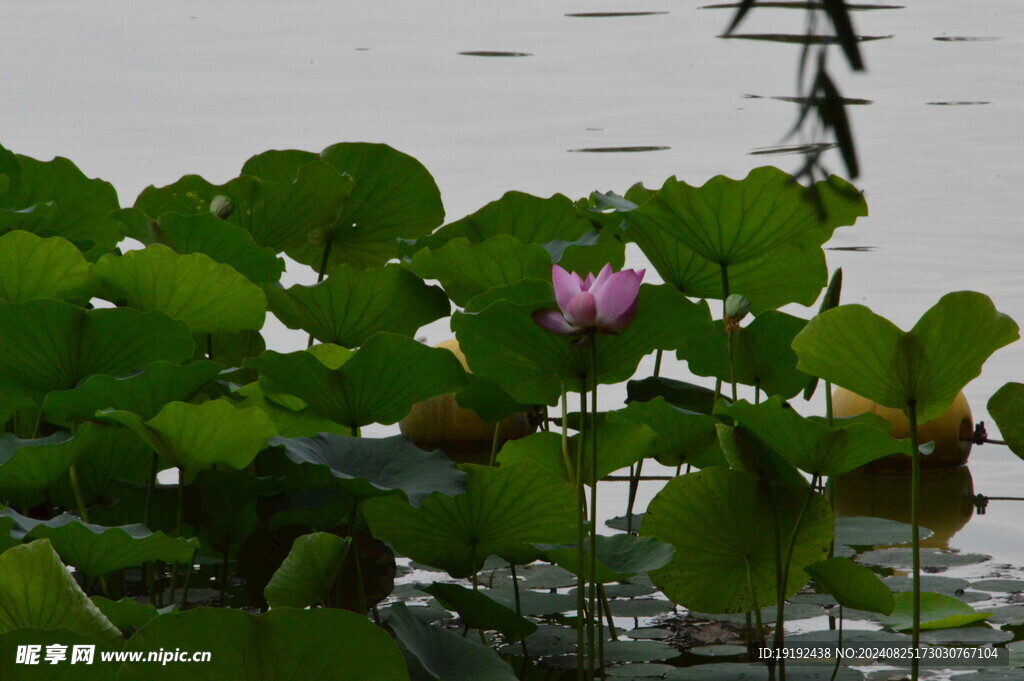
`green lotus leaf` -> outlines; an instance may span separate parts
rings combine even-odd
[[[120,629],[132,631],[140,629],[153,618],[157,617],[160,613],[154,605],[141,603],[129,597],[124,597],[116,601],[100,596],[94,596],[90,599],[112,623]]]
[[[115,499],[123,490],[123,483],[142,484],[150,479],[153,456],[149,448],[133,433],[121,427],[89,421],[77,428],[72,439],[60,446],[60,455],[74,460],[78,481],[79,491],[85,503],[90,504],[98,498]],[[52,503],[69,508],[77,507],[77,500],[66,470],[48,489],[32,492],[35,500],[42,493],[48,494]]]
[[[548,280],[551,275],[551,258],[546,250],[537,244],[525,244],[508,235],[498,234],[480,242],[473,242],[465,237],[455,238],[434,250],[424,249],[417,252],[408,265],[409,269],[422,279],[435,279],[440,282],[448,296],[458,305],[465,306],[471,299],[492,289],[502,287],[527,279]]]
[[[716,427],[724,456],[730,468],[753,474],[766,483],[788,485],[795,488],[807,486],[807,481],[797,468],[780,456],[763,442],[744,428],[729,426],[720,422]]]
[[[60,431],[44,438],[32,439],[21,439],[12,434],[0,435],[0,500],[5,504],[25,508],[42,501],[46,489],[63,475],[82,453],[78,448],[66,445],[71,441],[70,433]]]
[[[957,292],[944,295],[938,303],[926,312],[908,333],[861,305],[841,305],[816,316],[794,340],[792,346],[799,357],[798,369],[848,389],[882,405],[907,411],[913,405],[920,424],[940,416],[967,383],[980,374],[984,362],[993,352],[1019,338],[1018,327],[1010,318],[997,311],[988,296],[973,292]]]
[[[60,629],[21,628],[0,635],[0,678],[22,681],[51,681],[65,679],[76,681],[116,681],[117,664],[101,664],[102,655],[118,649],[119,643],[104,642],[95,637]],[[47,647],[54,645],[66,646],[63,659],[55,665],[46,662]],[[18,652],[25,646],[34,646],[39,655],[35,664],[27,664],[18,660]],[[81,657],[75,658],[76,648],[80,655],[91,655],[91,664]],[[72,666],[71,660],[76,660]]]
[[[774,167],[761,167],[753,170],[741,181],[717,175],[700,187],[694,187],[670,177],[653,198],[624,215],[632,230],[639,228],[649,233],[661,229],[699,256],[717,265],[728,267],[753,260],[790,241],[819,245],[828,240],[835,228],[851,224],[859,217],[868,214],[864,199],[854,187],[836,176],[817,183],[813,189],[798,184],[793,177]]]
[[[714,416],[688,411],[675,406],[659,396],[646,402],[632,401],[624,410],[617,412],[615,418],[646,425],[656,434],[651,455],[665,466],[676,466],[686,463],[701,468],[726,465],[719,441],[716,426],[719,421]]]
[[[728,383],[733,375],[737,383],[754,386],[770,394],[792,397],[801,392],[812,378],[797,369],[797,358],[790,346],[794,338],[806,325],[807,321],[776,311],[769,311],[758,316],[748,326],[732,331],[734,375],[730,371],[727,335],[721,320],[687,336],[678,354],[679,358],[687,361],[692,372],[700,376],[712,376]]]
[[[139,239],[147,244],[158,243],[166,245],[179,254],[203,253],[215,261],[230,266],[254,283],[273,283],[278,281],[285,267],[284,262],[273,249],[258,245],[249,232],[208,212],[196,215],[164,214],[150,230],[148,238]]]
[[[108,644],[119,642],[122,634],[88,598],[62,563],[48,540],[42,539],[20,546],[12,547],[0,554],[0,634],[26,627],[46,630],[63,629],[76,633],[95,637]]]
[[[340,435],[353,435],[353,430],[347,426],[341,425],[318,414],[309,407],[296,411],[283,407],[262,395],[254,395],[234,404],[242,409],[257,408],[263,411],[273,424],[278,435],[285,438],[291,438],[312,437],[321,433],[332,433]]]
[[[258,330],[246,330],[238,333],[218,334],[202,334],[195,337],[195,352],[193,356],[194,360],[211,359],[227,367],[241,367],[245,359],[259,356],[266,348],[266,341]],[[237,383],[256,380],[255,372],[244,370],[231,373],[231,381]]]
[[[403,646],[418,664],[412,668],[420,667],[420,678],[430,678],[439,681],[456,681],[472,679],[476,681],[516,681],[517,677],[512,668],[491,648],[458,635],[432,626],[416,618],[402,602],[390,606],[388,623]]]
[[[639,380],[629,381],[627,385],[627,402],[648,402],[660,396],[672,406],[688,411],[701,414],[712,414],[717,401],[715,391],[709,388],[685,382],[658,376],[652,376]],[[718,400],[728,399],[719,395]]]
[[[814,243],[787,242],[779,245],[763,255],[728,267],[729,293],[739,293],[748,299],[755,314],[779,308],[788,303],[797,303],[807,306],[813,304],[826,282],[827,270],[824,253],[821,247]],[[675,238],[671,233],[658,228],[656,223],[631,222],[626,233],[630,239],[636,242],[666,283],[674,286],[686,296],[722,299],[722,278],[720,265],[704,259]]]
[[[46,521],[25,517],[9,509],[3,509],[0,514],[14,519],[17,531],[29,539],[47,539],[64,562],[87,575],[96,576],[124,568],[138,566],[147,561],[158,560],[169,562],[188,562],[200,543],[196,539],[172,538],[159,531],[154,533],[141,524],[107,527],[86,523],[76,517],[66,513]]]
[[[356,428],[373,423],[391,424],[399,421],[408,413],[413,404],[429,397],[455,391],[464,383],[464,370],[453,354],[446,350],[427,347],[407,337],[388,333],[378,333],[372,337],[340,368],[332,370],[306,351],[284,354],[266,351],[257,359],[247,359],[243,365],[260,371],[260,380],[265,389],[295,395],[305,402],[316,412],[338,423]]]
[[[515,642],[535,632],[538,628],[535,623],[519,615],[513,610],[493,600],[481,591],[475,591],[459,585],[435,582],[430,587],[425,587],[423,591],[435,597],[446,609],[457,612],[465,627],[486,631],[490,630],[499,631],[507,642]]]
[[[118,378],[107,375],[92,375],[73,390],[50,392],[43,401],[42,409],[52,423],[91,419],[98,409],[115,409],[133,412],[146,420],[156,415],[165,404],[174,401],[187,401],[193,398],[199,390],[215,379],[223,366],[205,359],[185,365],[178,365],[162,361],[154,362],[135,375]]]
[[[584,556],[584,573],[588,582],[596,581],[603,584],[624,581],[638,574],[665,567],[671,560],[675,550],[672,546],[651,537],[639,537],[635,535],[623,533],[610,536],[597,535],[596,572],[592,575],[590,569],[590,557],[589,544],[585,545]],[[575,545],[560,547],[541,547],[547,557],[567,571],[578,574],[578,553]]]
[[[19,172],[7,175],[8,179],[6,191],[0,193],[0,233],[16,230],[32,232],[40,236],[60,236],[74,243],[84,251],[95,245],[108,252],[121,240],[123,232],[121,224],[110,215],[120,208],[114,187],[103,180],[87,178],[70,160],[60,157],[45,162],[17,154]]]
[[[196,405],[179,402],[170,402],[153,418],[145,420],[133,413],[125,411],[108,411],[102,413],[101,418],[128,427],[162,457],[174,465],[184,469],[186,480],[191,481],[197,472],[218,465],[227,465],[237,470],[246,467],[266,445],[269,438],[275,435],[274,427],[262,411],[255,409],[236,409],[227,399],[218,399]]]
[[[12,181],[17,181],[20,177],[22,173],[20,164],[15,154],[4,147],[0,144],[0,192],[6,193],[9,189]]]
[[[451,497],[436,493],[429,496],[418,509],[393,496],[374,497],[364,502],[363,509],[373,534],[392,545],[397,551],[419,562],[444,569],[455,577],[467,577],[480,570],[488,556],[496,555],[511,563],[522,564],[532,561],[537,555],[532,543],[560,543],[573,540],[575,533],[575,492],[570,484],[527,461],[497,468],[468,465],[462,466],[468,475],[465,494]]]
[[[112,288],[117,297],[125,299],[129,306],[146,311],[158,310],[175,319],[186,322],[194,333],[233,333],[248,329],[260,329],[264,323],[267,301],[262,291],[231,267],[217,262],[202,253],[179,255],[166,246],[155,244],[141,250],[132,251],[122,256],[106,255],[96,265],[97,274],[103,284]]]
[[[570,272],[585,273],[597,273],[609,262],[615,270],[621,269],[625,263],[625,241],[619,228],[605,227],[600,229],[593,229],[574,240],[558,239],[544,244],[554,262]]]
[[[804,570],[814,579],[820,589],[827,591],[842,605],[846,607],[889,615],[895,607],[895,601],[889,587],[870,569],[859,565],[846,558],[835,557],[805,566]]]
[[[833,429],[823,422],[804,418],[778,396],[774,396],[757,406],[742,400],[731,405],[719,407],[718,412],[729,416],[771,448],[786,461],[806,472],[824,476],[833,476],[858,468],[879,458],[895,453],[911,454],[909,441],[893,439],[889,434],[890,424],[883,421],[884,425],[874,426],[859,420],[851,423],[841,419]]]
[[[318,532],[301,536],[296,539],[289,553],[264,590],[266,599],[272,608],[285,607],[302,608],[319,605],[334,606],[331,593],[341,569],[343,560],[348,552],[351,539],[339,537],[328,533]]]
[[[276,608],[258,617],[240,610],[207,608],[198,608],[187,611],[165,614],[153,619],[126,643],[125,651],[141,651],[144,656],[150,651],[167,650],[209,651],[211,661],[188,665],[190,679],[197,681],[291,681],[299,668],[304,676],[325,681],[352,681],[357,680],[408,681],[409,677],[400,651],[388,634],[363,616],[341,610]],[[181,666],[126,662],[119,669],[118,681],[180,681]]]
[[[451,496],[465,492],[466,474],[460,470],[439,450],[428,452],[421,450],[401,435],[379,439],[367,439],[322,433],[314,437],[289,439],[281,437],[270,438],[269,445],[283,447],[289,460],[296,464],[323,467],[346,488],[361,497],[399,492],[414,506],[420,506],[429,495],[435,492]]]
[[[530,279],[524,279],[515,283],[491,289],[472,298],[464,306],[465,312],[470,313],[478,312],[498,301],[505,300],[510,302],[514,305],[532,305],[536,307],[555,307],[555,302],[552,284],[550,280]],[[545,276],[549,277],[551,273],[549,269]]]
[[[456,403],[464,409],[473,409],[482,420],[492,423],[496,423],[513,413],[529,411],[531,407],[515,400],[510,396],[493,380],[467,373],[465,386],[456,395]]]
[[[641,535],[652,536],[675,547],[676,551],[671,564],[650,573],[651,579],[670,599],[691,609],[706,612],[745,612],[753,607],[773,605],[777,602],[775,536],[790,537],[807,495],[806,486],[775,485],[767,495],[757,476],[745,472],[714,467],[672,479],[650,503],[641,527]],[[797,530],[790,572],[786,580],[785,597],[795,594],[808,580],[803,567],[827,557],[833,530],[833,518],[827,500],[816,494],[812,499]]]
[[[235,471],[203,470],[198,473],[191,485],[185,487],[183,521],[194,528],[194,532],[203,546],[225,553],[229,548],[240,546],[248,536],[257,530],[259,526],[257,503],[261,496],[271,496],[279,491],[279,481],[272,479],[259,478],[246,471]]]
[[[354,181],[351,192],[336,211],[303,241],[286,249],[292,258],[310,266],[329,269],[343,263],[359,268],[378,267],[397,256],[399,239],[411,239],[427,234],[443,222],[444,212],[439,191],[433,178],[424,166],[414,158],[383,144],[357,143],[339,143],[326,148],[317,156],[291,151],[271,151],[250,159],[243,168],[243,173],[251,173],[263,178],[279,178],[294,171],[297,165],[317,157]]]
[[[602,421],[597,426],[597,477],[599,481],[613,472],[629,466],[651,455],[654,448],[656,433],[643,423]],[[520,461],[530,461],[568,481],[573,478],[567,469],[562,449],[560,434],[553,432],[540,432],[524,437],[506,442],[498,456],[499,462],[510,464]],[[591,479],[592,455],[588,438],[583,458],[583,480],[587,482]],[[568,452],[574,468],[580,436],[574,435],[569,439]]]
[[[287,289],[268,286],[265,290],[271,310],[288,328],[304,330],[320,341],[352,348],[362,345],[374,334],[382,331],[411,336],[422,326],[451,313],[447,296],[439,288],[427,285],[415,275],[398,265],[360,271],[343,264],[331,271],[326,281],[310,287],[297,285]]]
[[[194,350],[191,333],[185,324],[171,319],[161,312],[141,312],[126,308],[85,310],[61,301],[43,299],[20,303],[0,303],[0,407],[40,406],[48,392],[74,389],[85,379],[94,374],[126,376],[159,360],[182,362],[189,358]]]
[[[0,237],[0,300],[19,302],[37,298],[53,298],[63,300],[70,300],[89,297],[96,291],[96,281],[93,267],[73,244],[59,237],[43,238],[24,231],[12,231]]]
[[[952,629],[983,621],[993,613],[976,611],[971,606],[952,596],[923,591],[920,595],[920,630]],[[913,628],[913,591],[907,591],[894,594],[895,606],[891,614],[882,618],[882,624],[895,631],[905,631]]]
[[[573,346],[571,337],[557,335],[544,330],[533,321],[532,314],[538,307],[534,305],[517,306],[508,301],[498,301],[476,314],[456,313],[452,319],[452,327],[474,373],[494,380],[513,398],[524,404],[554,404],[560,396],[563,382],[568,390],[577,392],[582,388],[580,376],[589,372],[590,349]],[[598,381],[602,383],[616,383],[631,377],[642,357],[655,349],[674,349],[681,338],[710,323],[710,315],[706,303],[693,303],[670,287],[645,285],[640,290],[637,315],[632,324],[618,335],[600,335],[596,336]]]
[[[287,179],[282,176],[259,179],[243,170],[243,174],[223,185],[214,185],[197,175],[187,175],[171,185],[162,188],[148,187],[137,198],[135,206],[155,220],[170,212],[186,215],[198,215],[210,213],[218,197],[226,197],[219,202],[227,207],[227,220],[249,232],[258,246],[269,247],[276,252],[297,248],[305,244],[313,233],[332,224],[353,190],[353,179],[340,173],[328,164],[314,158],[300,166],[293,167]]]
[[[496,235],[509,235],[524,244],[538,244],[545,245],[558,240],[572,242],[592,231],[592,224],[578,215],[571,200],[558,193],[547,199],[516,191],[511,191],[472,214],[446,225],[426,239],[420,240],[432,249],[459,237],[464,237],[473,243],[481,243]]]
[[[1024,384],[1012,382],[1004,385],[990,398],[987,408],[1011,450],[1020,457],[1024,458]]]

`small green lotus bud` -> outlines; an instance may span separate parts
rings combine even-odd
[[[235,210],[235,206],[232,202],[230,198],[224,195],[218,195],[211,200],[209,208],[211,213],[221,219],[226,219],[230,217]]]

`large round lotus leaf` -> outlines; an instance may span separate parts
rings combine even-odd
[[[571,200],[558,193],[546,199],[517,191],[509,191],[499,199],[489,203],[472,214],[447,225],[419,242],[433,248],[463,236],[473,243],[481,243],[496,235],[509,235],[524,244],[547,244],[557,240],[574,241],[592,229],[590,223],[578,215]]]
[[[113,248],[121,238],[123,233],[121,224],[110,215],[120,208],[114,187],[103,180],[87,178],[70,160],[60,157],[45,162],[17,154],[18,172],[4,173],[8,178],[6,190],[0,187],[0,234],[12,230],[24,230],[42,236],[59,235],[86,250],[95,245],[105,249]]]
[[[373,423],[392,424],[402,419],[415,403],[433,396],[457,390],[465,381],[463,368],[453,354],[445,349],[429,348],[410,338],[390,333],[378,333],[371,338],[343,365],[333,371],[308,352],[297,352],[286,354],[266,351],[257,359],[246,359],[244,366],[254,368],[261,373],[261,383],[266,389],[295,395],[304,401],[316,412],[339,423],[356,428]]]
[[[0,300],[19,302],[36,298],[52,298],[66,300],[87,297],[96,290],[96,281],[93,267],[73,244],[59,237],[41,238],[25,231],[12,231],[0,237]]]
[[[10,434],[0,436],[0,501],[23,509],[42,500],[44,490],[64,474],[81,453],[80,449],[67,445],[72,441],[69,433],[61,431],[44,438],[32,439],[22,439]]]
[[[706,260],[721,265],[730,266],[752,260],[789,241],[825,243],[837,226],[852,224],[858,217],[868,214],[864,199],[853,186],[834,176],[815,185],[819,201],[812,200],[809,189],[794,181],[793,177],[776,168],[768,166],[754,169],[741,181],[717,175],[698,188],[672,178],[667,180],[654,198],[625,215],[631,226],[639,224],[648,232],[661,229]]]
[[[615,471],[625,468],[650,455],[656,434],[643,423],[602,421],[597,427],[597,462],[596,477],[598,481]],[[498,456],[500,463],[514,463],[518,461],[531,461],[567,480],[575,479],[576,462],[580,441],[579,434],[569,438],[568,450],[572,468],[568,468],[562,451],[561,436],[553,432],[540,432],[521,438],[506,442]],[[585,444],[583,455],[583,479],[588,485],[592,475],[592,452],[590,444]]]
[[[1011,450],[1020,457],[1024,458],[1024,384],[1011,382],[1004,385],[991,397],[987,405],[988,410],[999,429],[1002,436]]]
[[[464,311],[468,313],[475,313],[485,309],[497,301],[504,300],[518,306],[533,305],[537,308],[553,308],[555,304],[554,292],[550,278],[551,270],[547,269],[543,279],[526,279],[510,284],[491,289],[472,298],[464,306]]]
[[[1024,580],[1010,579],[985,579],[971,583],[970,588],[978,590],[990,592],[1013,593],[1018,593],[1024,591]]]
[[[276,608],[258,617],[240,610],[197,608],[192,610],[162,615],[152,620],[126,643],[125,651],[187,650],[211,652],[210,662],[188,664],[188,677],[197,681],[290,681],[296,678],[296,670],[302,670],[302,677],[328,681],[408,681],[409,677],[399,649],[384,630],[360,615],[342,610]],[[119,681],[180,681],[182,665],[143,663],[123,663],[118,675]]]
[[[939,571],[952,567],[976,564],[991,559],[988,555],[969,553],[962,553],[929,548],[920,549],[921,568],[935,571]],[[880,549],[863,553],[857,556],[857,561],[869,565],[903,568],[910,568],[912,564],[913,550],[908,547]]]
[[[728,338],[721,321],[702,327],[686,336],[678,353],[679,359],[687,361],[691,371],[697,375],[714,377],[729,383],[734,377],[737,383],[754,386],[771,395],[780,395],[787,398],[794,396],[804,389],[811,378],[797,369],[797,358],[790,346],[797,334],[804,328],[806,321],[781,312],[769,311],[760,315],[747,326],[732,332],[733,366],[730,370]]]
[[[113,290],[115,298],[126,300],[129,306],[145,311],[160,310],[172,318],[186,322],[194,333],[231,333],[263,327],[267,303],[263,292],[232,267],[219,263],[202,253],[180,255],[159,243],[120,256],[106,255],[96,264],[96,272],[102,283]]]
[[[145,419],[155,416],[166,403],[174,401],[188,401],[202,388],[216,378],[224,366],[207,360],[203,360],[184,365],[178,365],[162,361],[154,362],[135,375],[119,378],[107,375],[94,375],[71,390],[50,392],[43,401],[43,410],[51,422],[92,419],[97,411],[105,409],[115,409],[129,411]]]
[[[838,603],[846,607],[877,612],[887,615],[891,613],[895,605],[892,593],[887,585],[882,582],[874,572],[845,558],[834,557],[829,559],[808,565],[804,569],[816,582],[819,588],[833,595]]]
[[[118,667],[116,663],[101,663],[102,655],[116,650],[117,646],[94,637],[61,629],[22,628],[0,635],[0,678],[18,681],[59,681],[66,679],[73,681],[115,681]],[[63,659],[54,665],[46,661],[47,647],[55,645],[65,646]],[[18,652],[25,650],[24,646],[35,646],[38,655],[33,665],[19,660]]]
[[[278,435],[282,437],[291,438],[311,437],[321,433],[333,433],[343,435],[351,435],[353,431],[347,426],[341,425],[318,414],[308,407],[297,411],[283,407],[261,394],[247,397],[241,402],[235,404],[240,408],[257,408],[263,411],[273,424]]]
[[[817,315],[793,341],[793,347],[800,359],[799,368],[888,407],[906,410],[913,404],[920,424],[942,415],[966,384],[981,373],[982,365],[993,352],[1019,338],[1018,327],[1012,319],[998,312],[988,297],[976,292],[957,292],[944,295],[938,303],[926,312],[909,332],[904,332],[866,307],[858,305],[843,305]]]
[[[921,592],[920,629],[927,630],[956,628],[984,620],[992,613],[976,611],[969,605],[951,596],[929,592]],[[913,629],[913,592],[901,592],[894,595],[895,607],[891,614],[882,618],[883,625],[896,631]]]
[[[797,486],[775,486],[769,496],[755,475],[728,469],[710,468],[671,480],[649,505],[641,530],[644,535],[652,536],[675,546],[676,552],[670,565],[650,573],[652,581],[672,600],[691,609],[709,612],[744,612],[752,608],[755,602],[762,606],[774,604],[777,600],[775,536],[790,538],[807,491]],[[833,518],[827,502],[815,494],[796,533],[790,573],[786,582],[785,597],[795,593],[808,581],[803,567],[826,557],[832,538]]]
[[[0,514],[13,518],[17,532],[30,539],[48,539],[63,561],[90,576],[102,575],[122,568],[138,566],[145,562],[156,560],[168,562],[187,562],[198,547],[198,541],[194,539],[172,538],[159,531],[154,533],[141,524],[107,527],[84,523],[78,518],[65,513],[50,520],[44,521],[23,516],[5,508]]]
[[[674,553],[674,548],[670,545],[649,537],[640,537],[630,534],[618,534],[611,536],[596,536],[596,573],[591,573],[589,543],[585,545],[583,570],[587,582],[607,583],[624,581],[637,574],[661,568],[668,564]],[[564,547],[543,547],[546,557],[574,574],[579,574],[578,554],[576,545]]]
[[[912,525],[884,518],[866,517],[842,517],[836,518],[835,536],[835,543],[850,546],[883,546],[908,543],[912,542]],[[919,527],[920,539],[926,539],[934,533],[929,529]]]
[[[48,392],[73,389],[89,376],[96,374],[126,376],[159,360],[183,362],[193,354],[193,342],[188,325],[173,320],[160,312],[142,312],[126,308],[85,310],[61,301],[43,299],[19,303],[0,303],[0,406],[39,406]]]
[[[521,616],[511,609],[489,598],[487,594],[478,590],[472,590],[456,584],[435,583],[423,590],[435,597],[444,607],[458,613],[466,627],[481,630],[495,630],[501,632],[506,642],[514,642],[537,631],[537,625]]]
[[[179,402],[168,403],[155,417],[146,421],[134,413],[123,411],[104,412],[101,418],[121,424],[131,429],[156,452],[174,465],[184,469],[190,481],[198,471],[220,464],[239,469],[246,467],[266,445],[268,439],[275,435],[274,427],[264,413],[257,409],[237,409],[227,399],[218,399],[196,405]]]
[[[270,438],[269,445],[283,447],[288,458],[295,464],[305,464],[325,469],[344,486],[356,494],[364,497],[399,492],[414,506],[420,506],[425,498],[435,492],[451,496],[465,492],[466,474],[460,470],[439,450],[428,452],[418,448],[402,435],[379,439],[369,439],[322,433],[312,438]]]
[[[464,306],[473,298],[488,291],[524,280],[549,278],[551,273],[551,259],[549,253],[539,245],[522,243],[511,236],[500,234],[477,244],[464,237],[453,239],[435,250],[424,249],[417,252],[407,267],[419,277],[438,280],[447,294],[456,304]]]
[[[413,616],[403,603],[391,605],[388,623],[404,648],[416,661],[428,678],[433,678],[439,681],[516,681],[517,677],[512,668],[491,648],[469,638],[431,626]]]
[[[215,261],[230,266],[254,283],[265,284],[278,282],[286,264],[272,248],[262,247],[255,242],[249,232],[208,212],[196,215],[185,215],[174,213],[164,214],[156,224],[145,221],[150,232],[141,239],[145,244],[158,243],[166,245],[179,254],[204,253]]]
[[[150,479],[153,455],[148,446],[133,433],[122,427],[87,420],[77,429],[73,438],[63,445],[69,457],[74,457],[79,489],[85,504],[91,504],[98,496],[107,499],[117,498],[123,490],[122,483],[139,484],[146,482]],[[70,476],[65,473],[45,491],[55,505],[73,508],[78,504],[75,493],[70,483]]]
[[[833,476],[852,470],[884,456],[898,452],[910,455],[909,441],[895,440],[889,435],[890,424],[882,420],[883,428],[858,421],[846,426],[831,428],[825,423],[804,418],[778,396],[774,396],[757,406],[743,400],[731,405],[721,407],[718,412],[729,416],[775,451],[778,455],[805,472],[826,476]]]
[[[271,578],[264,590],[267,601],[272,608],[285,607],[303,608],[313,606],[338,607],[332,599],[332,589],[341,570],[343,561],[349,549],[351,539],[317,531],[297,538],[284,561]]]
[[[42,539],[20,546],[9,548],[0,555],[0,633],[26,627],[40,629],[65,629],[72,632],[98,638],[107,643],[119,642],[122,634],[91,602],[62,563],[48,540]]]
[[[443,291],[436,287],[428,286],[413,274],[398,265],[359,271],[345,264],[333,269],[326,280],[314,286],[294,286],[288,289],[268,286],[265,290],[272,311],[288,328],[305,330],[322,343],[330,343],[352,348],[362,345],[373,334],[383,331],[412,336],[419,327],[449,314],[450,305]]]
[[[278,173],[273,177],[254,177],[243,169],[243,175],[222,185],[215,185],[196,175],[186,175],[173,184],[159,188],[149,186],[136,198],[135,206],[154,220],[170,212],[186,215],[204,215],[216,208],[230,222],[247,230],[258,245],[271,248],[276,252],[298,247],[307,242],[312,233],[335,220],[354,185],[353,179],[343,175],[326,163],[316,160],[315,155],[310,154],[300,163],[289,163],[287,171]],[[264,157],[281,152],[268,152]]]
[[[685,463],[701,468],[716,465],[724,466],[725,462],[715,425],[720,422],[714,416],[692,412],[675,406],[659,396],[649,401],[633,401],[623,410],[614,414],[616,419],[646,424],[655,434],[654,446],[651,455],[664,465],[675,466]]]
[[[94,596],[90,599],[110,621],[121,630],[137,630],[159,615],[160,611],[153,605],[149,603],[144,604],[129,597],[124,597],[116,601],[100,596]],[[174,609],[173,605],[167,609]]]
[[[510,395],[522,403],[554,404],[560,396],[563,382],[568,390],[578,392],[582,387],[580,376],[589,372],[591,349],[572,346],[573,337],[557,335],[543,329],[533,321],[532,314],[539,307],[535,305],[518,306],[506,301],[498,301],[477,314],[454,314],[452,326],[473,372],[493,379]],[[707,303],[693,303],[670,287],[645,285],[640,290],[637,315],[632,324],[618,335],[596,335],[598,380],[602,383],[616,383],[631,377],[642,357],[654,350],[676,348],[680,338],[711,322]]]
[[[243,173],[278,182],[301,173],[313,161],[321,159],[354,183],[347,197],[328,219],[319,222],[304,241],[286,248],[290,256],[302,263],[319,268],[325,262],[329,268],[344,263],[360,268],[380,266],[397,255],[399,239],[413,239],[428,233],[443,222],[444,212],[439,190],[427,169],[416,159],[383,144],[357,143],[339,143],[326,148],[319,155],[297,151],[269,151],[249,159],[243,167]],[[324,261],[325,246],[329,255]]]
[[[412,507],[405,500],[392,496],[371,498],[364,503],[364,513],[374,535],[392,545],[396,551],[419,562],[444,569],[455,577],[468,577],[479,570],[488,556],[497,555],[512,563],[521,564],[532,561],[537,555],[532,543],[565,543],[575,538],[576,496],[571,485],[531,463],[523,462],[496,468],[468,465],[463,467],[468,476],[465,493],[454,497],[435,493],[427,498],[419,508]]]

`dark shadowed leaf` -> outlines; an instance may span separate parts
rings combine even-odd
[[[603,584],[624,581],[640,573],[658,569],[668,564],[676,550],[672,546],[651,537],[640,537],[630,534],[618,534],[610,536],[598,535],[596,556],[596,581]],[[578,553],[575,544],[562,547],[541,547],[548,558],[571,573],[578,574]],[[595,580],[590,570],[590,552],[588,543],[584,550],[584,573],[588,582]]]
[[[422,590],[433,596],[447,609],[458,613],[466,627],[482,630],[495,630],[501,632],[507,642],[514,642],[537,631],[537,625],[521,616],[511,609],[491,599],[484,592],[471,590],[459,585],[436,582]]]
[[[633,401],[624,410],[615,413],[615,418],[646,425],[656,433],[651,455],[665,466],[676,466],[685,463],[701,468],[716,465],[726,465],[715,425],[720,422],[714,416],[692,412],[674,406],[660,396],[645,402]]]
[[[264,590],[266,598],[271,607],[289,607],[302,608],[319,605],[332,606],[331,593],[352,540],[327,533],[317,532],[296,538],[291,550]]]

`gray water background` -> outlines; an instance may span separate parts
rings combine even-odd
[[[783,140],[797,107],[770,97],[795,95],[797,45],[719,38],[732,12],[681,0],[540,0],[456,2],[309,0],[301,2],[160,0],[48,1],[8,0],[0,24],[1,144],[34,158],[71,157],[87,174],[113,182],[125,206],[148,184],[165,185],[190,172],[219,183],[236,176],[245,158],[270,148],[318,149],[339,141],[381,141],[418,158],[435,175],[450,219],[458,219],[513,188],[544,196],[559,192],[575,198],[596,189],[622,192],[638,180],[655,188],[672,174],[696,185],[719,173],[740,178],[755,166],[770,164],[794,171],[800,156],[750,153],[818,139]],[[892,37],[862,44],[868,73],[850,74],[836,50],[830,62],[845,95],[872,101],[849,109],[864,173],[855,183],[866,193],[871,216],[838,231],[829,246],[874,248],[869,252],[829,251],[829,266],[844,268],[844,302],[862,302],[906,329],[945,292],[976,289],[992,297],[998,308],[1024,324],[1024,249],[1021,212],[1024,148],[1024,4],[1016,0],[903,0],[901,8],[854,13],[858,34]],[[1020,502],[994,502],[951,541],[954,548],[993,554],[1000,561],[1024,565],[1024,530]],[[991,496],[1024,496],[1024,463],[1003,447],[976,448],[970,463],[976,491]],[[999,351],[966,391],[975,413],[998,436],[983,406],[1005,381],[1024,380],[1024,342]],[[741,28],[743,33],[802,33],[803,11],[758,8]],[[271,322],[265,330],[270,346],[287,350],[304,347],[304,336]],[[602,516],[622,513],[624,486],[608,483],[602,493]],[[636,153],[585,153],[572,149],[662,145],[666,150]],[[610,18],[570,17],[572,13],[647,10],[664,14]],[[451,335],[444,319],[421,332],[433,343]],[[312,282],[313,273],[291,262],[285,282]],[[603,409],[621,406],[622,389],[607,389],[601,399]],[[474,57],[458,53],[483,50],[528,53],[522,57]],[[665,374],[687,380],[685,365],[666,358]],[[639,508],[656,493],[659,483],[644,484]],[[842,163],[832,151],[826,160],[841,175]],[[821,413],[820,396],[800,410]],[[812,312],[794,305],[786,310],[807,318]],[[629,265],[643,266],[642,255],[632,252]],[[637,373],[651,373],[650,357]]]

